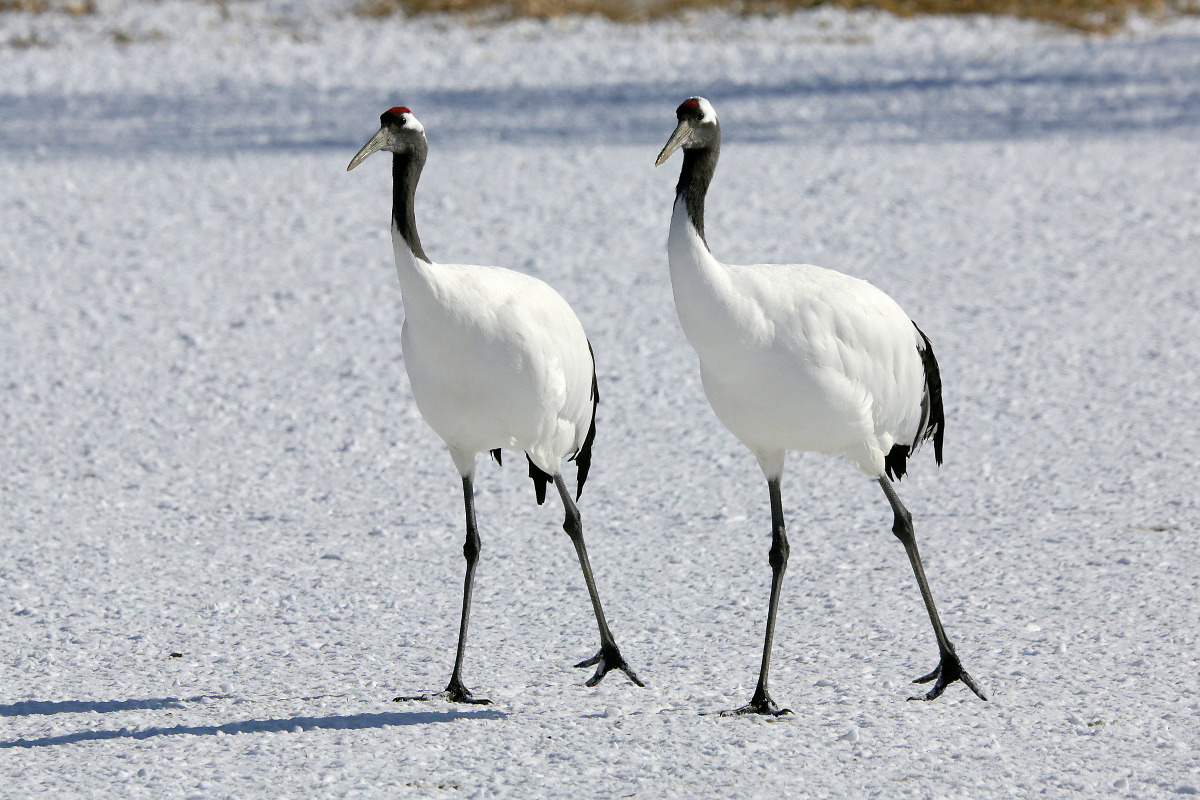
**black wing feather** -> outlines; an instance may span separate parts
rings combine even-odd
[[[909,456],[922,442],[932,438],[934,443],[935,461],[940,466],[943,461],[943,440],[945,423],[940,370],[930,340],[914,322],[914,326],[923,341],[923,346],[917,348],[922,360],[925,380],[925,389],[922,399],[922,421],[912,445],[895,444],[885,458],[885,474],[896,480],[903,478],[906,473],[906,463]]]
[[[592,448],[596,433],[596,411],[599,401],[597,376],[594,353],[588,340],[589,352],[593,361],[593,373],[591,391],[591,398],[593,404],[590,428],[579,451],[568,460],[575,460],[577,466],[577,492],[576,501],[580,496],[591,466]]]
[[[590,398],[593,405],[589,430],[581,447],[570,459],[577,463],[577,501],[580,496],[590,470],[593,444],[596,432],[596,407],[599,403],[598,386],[594,354],[589,341],[589,352],[593,361],[593,372]],[[526,453],[529,466],[529,477],[533,480],[538,505],[544,504],[547,484],[553,482],[554,478],[536,466]],[[494,450],[492,453],[499,463],[499,450]]]
[[[553,482],[553,477],[542,470],[534,464],[527,454],[527,459],[529,467],[529,476],[533,481],[535,488],[535,494],[538,505],[544,504],[546,495],[546,488],[547,484]]]

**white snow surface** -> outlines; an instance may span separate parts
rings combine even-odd
[[[913,19],[825,10],[762,19],[704,15],[633,27],[589,19],[473,25],[445,18],[366,20],[331,2],[194,3],[102,0],[94,16],[0,14],[0,665],[0,795],[148,797],[1166,797],[1200,793],[1200,344],[1200,18],[1141,21],[1100,39],[1002,19]],[[713,716],[748,700],[756,677],[769,586],[767,489],[753,458],[712,416],[672,306],[664,245],[678,163],[652,168],[678,102],[703,93],[721,113],[726,143],[708,204],[708,241],[725,262],[812,262],[870,280],[893,296],[931,338],[942,368],[947,418],[945,466],[923,449],[897,490],[911,510],[935,597],[965,665],[992,696],[984,704],[958,683],[935,703],[905,702],[938,653],[883,494],[841,459],[790,455],[783,490],[792,547],[774,655],[773,696],[796,713],[781,720]],[[594,465],[579,508],[612,630],[647,689],[614,673],[592,690],[570,665],[596,650],[595,623],[555,499],[538,508],[520,456],[480,465],[477,502],[483,545],[464,678],[492,707],[390,702],[393,696],[443,688],[453,659],[463,569],[461,488],[446,451],[415,410],[399,349],[402,306],[388,241],[388,159],[343,171],[388,106],[404,104],[427,124],[431,152],[417,201],[422,241],[435,260],[506,265],[547,280],[574,305],[596,349],[601,399]]]

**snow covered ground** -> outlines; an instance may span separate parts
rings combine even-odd
[[[833,797],[1170,796],[1200,793],[1200,19],[1138,24],[1115,38],[1089,38],[999,19],[909,20],[825,10],[768,20],[706,16],[630,28],[584,19],[471,27],[441,19],[365,21],[322,2],[181,3],[113,0],[92,17],[0,15],[0,657],[0,795],[152,797]],[[664,247],[677,163],[651,167],[684,96],[709,96],[723,119],[726,144],[709,202],[708,239],[724,261],[809,261],[869,279],[894,296],[934,341],[945,382],[948,428],[944,468],[924,450],[898,488],[913,514],[935,597],[966,666],[993,696],[984,704],[958,684],[936,703],[904,702],[938,653],[879,488],[840,460],[794,455],[783,484],[792,548],[774,657],[773,694],[796,713],[780,721],[710,716],[747,700],[756,676],[769,582],[767,489],[753,460],[709,411],[671,302]],[[593,652],[597,638],[586,593],[555,503],[537,507],[520,458],[480,465],[478,506],[483,544],[465,678],[493,707],[389,702],[394,695],[442,688],[451,666],[462,578],[460,486],[444,448],[415,412],[400,356],[401,300],[389,251],[387,159],[343,172],[388,105],[410,105],[428,128],[432,154],[417,198],[423,241],[436,260],[508,265],[550,281],[575,306],[596,348],[601,396],[595,465],[580,507],[602,597],[617,637],[647,689],[614,674],[592,690],[571,664]]]

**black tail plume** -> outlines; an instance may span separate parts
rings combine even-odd
[[[539,506],[545,502],[547,484],[553,482],[553,477],[542,470],[534,464],[527,454],[527,459],[529,467],[529,477],[533,480],[537,502]]]
[[[593,363],[593,371],[591,391],[592,411],[590,426],[589,430],[579,451],[568,460],[575,460],[577,466],[577,490],[576,501],[580,496],[591,466],[592,447],[596,432],[596,409],[599,403],[598,386],[594,354],[589,340],[589,353],[592,357]]]
[[[936,463],[940,466],[943,460],[943,439],[945,423],[940,372],[932,346],[927,336],[913,323],[923,342],[917,349],[923,363],[925,386],[921,402],[922,418],[912,445],[895,444],[885,458],[885,474],[894,480],[900,480],[906,474],[907,460],[917,446],[926,440],[933,438]]]
[[[914,444],[932,438],[934,442],[936,464],[940,466],[943,461],[943,442],[945,423],[940,370],[930,340],[914,322],[914,326],[924,342],[924,349],[919,349],[924,367],[926,388],[925,399],[928,404],[927,418]]]

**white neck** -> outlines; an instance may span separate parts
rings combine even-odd
[[[728,268],[715,259],[689,217],[685,198],[681,193],[674,204],[668,239],[668,258],[673,292],[681,324],[693,346],[697,346],[716,317],[722,316],[719,309],[726,306],[732,294]]]
[[[434,293],[433,284],[437,267],[430,262],[416,256],[409,245],[393,223],[392,230],[392,241],[397,273],[406,309],[406,316],[414,309],[427,305],[426,299]]]

